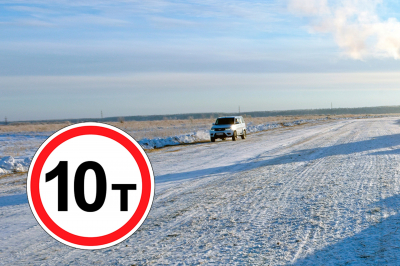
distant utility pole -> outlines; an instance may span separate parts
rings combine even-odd
[[[7,117],[5,117],[5,125],[7,125],[8,124]]]
[[[331,103],[331,110],[332,108],[332,101]]]
[[[101,109],[101,119],[103,119],[103,113]]]
[[[240,104],[239,106],[239,115],[240,113]]]

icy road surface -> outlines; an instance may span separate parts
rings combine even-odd
[[[34,218],[26,202],[25,187],[25,176],[9,176],[0,178],[0,264],[10,265],[15,264],[53,265],[57,264],[104,265],[142,265],[146,264],[165,265],[173,264],[274,265],[345,265],[394,265],[400,262],[400,178],[400,129],[399,118],[381,118],[375,119],[344,120],[277,129],[250,135],[246,140],[230,141],[171,147],[148,153],[156,175],[156,195],[150,214],[141,228],[127,240],[116,246],[102,250],[90,251],[70,248],[54,240],[43,231]]]

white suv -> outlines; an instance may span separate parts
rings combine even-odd
[[[246,126],[242,116],[229,116],[225,117],[218,117],[216,121],[213,125],[210,131],[210,134],[211,142],[215,142],[215,139],[221,138],[220,139],[224,140],[228,137],[231,137],[233,141],[236,141],[238,135],[240,135],[242,139],[246,139]]]

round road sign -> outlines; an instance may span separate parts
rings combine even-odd
[[[29,168],[27,184],[27,193],[30,206],[35,217],[44,230],[57,240],[72,247],[84,249],[99,249],[111,246],[121,242],[131,235],[139,228],[146,218],[151,207],[154,194],[154,176],[150,162],[146,154],[137,142],[130,135],[119,129],[102,123],[81,123],[66,127],[49,137],[41,146],[36,153]]]

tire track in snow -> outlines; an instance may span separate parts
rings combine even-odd
[[[316,154],[321,153],[323,152],[325,157],[314,160],[316,161],[311,161],[307,166],[306,170],[299,175],[300,178],[304,177],[303,182],[302,182],[296,186],[301,187],[307,184],[311,184],[308,188],[309,193],[313,195],[318,193],[318,187],[315,186],[316,183],[321,184],[325,181],[327,175],[336,167],[335,160],[332,156],[328,155],[336,148],[327,149],[323,148],[318,149],[324,151],[316,151]],[[325,210],[310,208],[312,209],[307,210],[311,219],[307,222],[309,228],[304,230],[307,232],[305,236],[293,258],[292,262],[296,260],[302,252],[307,243],[312,241],[321,230],[320,218]],[[332,137],[332,131],[334,131],[336,138],[341,137],[333,142],[331,141],[328,146],[342,145],[354,141],[357,135],[352,131],[347,131],[347,128],[353,124],[346,124],[333,130],[328,131],[311,145],[320,147],[327,144],[327,140],[329,141]],[[309,201],[304,204],[312,206]],[[309,181],[313,179],[313,183]],[[340,130],[342,132],[336,132]],[[312,156],[316,156],[312,154]]]
[[[356,179],[356,188],[348,193],[342,193],[339,197],[347,197],[350,198],[342,201],[348,203],[352,209],[353,208],[352,212],[356,213],[355,217],[358,217],[359,221],[357,221],[361,226],[357,228],[345,228],[349,231],[352,231],[352,234],[359,232],[371,223],[366,223],[366,218],[370,218],[372,222],[379,222],[376,215],[372,213],[371,215],[365,213],[365,206],[369,205],[348,197],[349,195],[360,194],[361,198],[366,198],[367,203],[370,202],[376,202],[383,198],[380,195],[382,189],[381,185],[383,181],[378,178],[382,173],[386,173],[388,168],[388,162],[394,161],[389,159],[387,155],[379,157],[365,155],[366,151],[361,153],[347,158],[349,165],[353,164],[353,166],[358,172],[358,179]],[[386,127],[382,127],[379,131],[374,131],[367,132],[370,138],[375,135],[383,135],[388,133],[390,134],[394,132],[398,133],[398,129],[394,131],[390,130],[385,130]],[[344,238],[348,232],[342,231],[339,232],[340,238]],[[338,173],[344,172],[343,167],[338,166]],[[337,206],[337,216],[340,215],[341,211]],[[340,227],[338,222],[335,226]],[[327,263],[322,261],[319,263]],[[336,202],[340,204],[340,201]],[[364,228],[362,225],[364,223]]]

